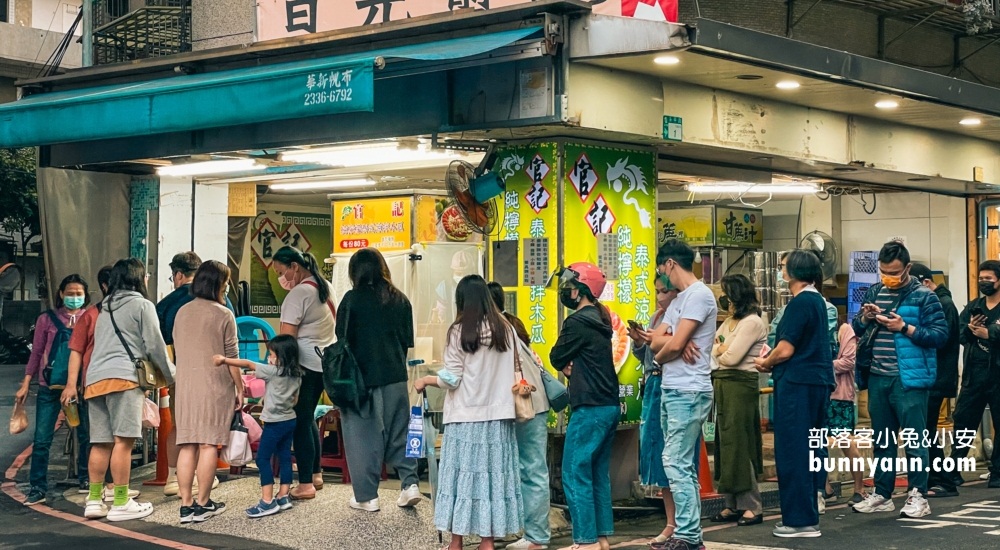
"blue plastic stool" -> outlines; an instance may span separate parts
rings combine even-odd
[[[264,344],[276,336],[274,329],[265,321],[256,317],[248,316],[243,316],[236,319],[237,324],[239,347],[239,355],[241,359],[262,363],[267,361],[268,354],[266,348],[262,357],[260,344]]]

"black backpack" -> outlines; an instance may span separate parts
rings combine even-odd
[[[43,370],[43,377],[50,389],[64,389],[68,380],[68,365],[70,354],[69,343],[73,330],[64,325],[53,310],[48,310],[47,313],[56,329],[56,333],[48,353],[47,363]]]
[[[344,319],[345,324],[344,337],[325,349],[315,348],[316,352],[322,359],[322,371],[324,388],[331,402],[340,409],[350,409],[359,412],[368,399],[369,392],[354,356],[347,342],[347,334],[349,312],[345,312]]]

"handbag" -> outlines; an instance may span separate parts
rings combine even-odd
[[[519,349],[514,349],[515,363],[515,373],[516,381],[512,388],[514,398],[515,420],[520,423],[526,422],[534,419],[535,413],[533,405],[531,401],[531,393],[538,390],[534,386],[530,384],[524,379],[522,370]]]
[[[562,411],[568,407],[570,403],[570,398],[567,386],[560,381],[545,368],[541,368],[540,370],[543,389],[548,399],[552,411],[558,413]]]
[[[124,347],[130,359],[135,367],[139,386],[142,391],[156,390],[167,386],[166,379],[160,371],[152,362],[147,359],[137,359],[131,349],[120,330],[114,318],[113,309],[109,306],[108,311],[114,330]]]
[[[248,430],[244,424],[241,410],[236,410],[231,423],[229,443],[223,448],[220,458],[225,462],[232,466],[243,466],[252,461],[252,453],[249,440]]]
[[[859,390],[863,391],[868,389],[872,364],[874,360],[874,355],[873,351],[876,335],[883,326],[875,322],[871,328],[862,336],[856,349],[855,362],[856,367],[855,372],[855,381]],[[887,310],[893,313],[909,292],[900,292],[895,301]],[[879,283],[875,291],[876,298],[883,287]],[[857,315],[861,315],[860,311]]]
[[[359,367],[348,343],[349,311],[344,314],[344,336],[324,350],[316,347],[315,351],[322,359],[322,373],[324,389],[331,402],[338,408],[359,411],[368,399],[369,393]]]

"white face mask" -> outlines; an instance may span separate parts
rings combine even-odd
[[[268,364],[274,366],[276,365],[276,357],[275,355],[272,351],[268,356]]]

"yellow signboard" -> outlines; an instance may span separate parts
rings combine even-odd
[[[334,253],[348,253],[362,248],[371,247],[383,251],[394,251],[405,250],[411,248],[412,197],[396,197],[392,198],[373,198],[338,201],[333,201],[332,212]]]
[[[662,242],[669,238],[678,238],[694,247],[715,245],[715,237],[713,230],[715,212],[713,206],[700,206],[698,207],[682,207],[662,209],[657,213],[658,221],[658,242]]]

